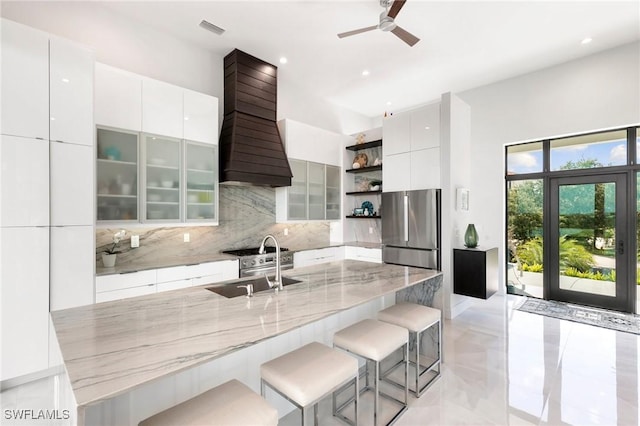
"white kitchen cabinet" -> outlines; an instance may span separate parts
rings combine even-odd
[[[342,160],[342,150],[346,140],[350,139],[348,136],[342,135],[292,120],[288,119],[278,121],[278,126],[285,148],[288,157],[295,159],[308,161],[336,166],[341,166]]]
[[[51,251],[50,284],[50,309],[53,311],[87,305],[94,303],[95,246],[94,242],[95,234],[93,226],[65,226],[63,227],[51,227],[50,240]]]
[[[165,282],[161,282],[157,283],[156,288],[156,292],[161,292],[165,291],[174,290],[190,287],[192,284],[192,279],[184,279],[182,280],[178,280]]]
[[[325,189],[325,204],[326,220],[340,220],[342,195],[341,190],[341,168],[339,167],[326,165],[325,170],[326,174],[325,179],[326,184]]]
[[[312,162],[307,162],[308,189],[307,188],[308,204],[308,220],[325,220],[325,194],[326,190],[325,177],[325,166],[326,165]]]
[[[291,187],[276,188],[276,222],[282,222],[300,220],[339,220],[339,215],[341,204],[341,194],[337,193],[339,189],[339,178],[336,178],[336,168],[339,177],[340,169],[333,166],[295,159],[289,159],[293,176]],[[327,196],[331,197],[331,202],[327,202]]]
[[[403,113],[399,113],[388,117],[383,120],[383,138],[384,142],[383,147],[383,155],[385,156],[402,153],[409,152],[411,148],[411,114],[407,112]]]
[[[434,103],[387,118],[383,123],[384,142],[383,151],[384,155],[383,188],[384,192],[432,188],[440,188],[440,103]]]
[[[385,156],[383,171],[383,191],[388,192],[407,190],[410,188],[411,180],[411,172],[410,168],[411,164],[411,153],[409,152]]]
[[[212,96],[190,90],[184,89],[183,93],[184,111],[184,139],[199,142],[218,145],[218,99]]]
[[[440,102],[428,105],[426,105],[410,112],[411,118],[411,151],[426,149],[440,146]]]
[[[94,212],[93,203],[94,197],[93,182],[94,170],[93,147],[56,142],[51,142],[50,146],[51,152],[50,190],[51,196],[51,226],[72,225],[92,225],[94,221]]]
[[[96,303],[100,303],[105,302],[123,299],[139,296],[147,295],[156,293],[156,284],[150,284],[148,285],[135,287],[118,290],[104,292],[100,293],[96,293]]]
[[[142,77],[101,63],[96,63],[95,68],[95,124],[103,126],[138,131],[142,131]]]
[[[439,188],[441,183],[440,176],[441,167],[440,156],[440,147],[425,149],[411,152],[411,161],[410,170],[411,176],[409,189],[413,190]]]
[[[115,221],[137,221],[139,217],[138,212],[138,198],[139,194],[138,187],[138,133],[113,130],[97,127],[97,156],[96,175],[97,197],[97,218],[98,222]]]
[[[347,259],[363,261],[378,263],[382,263],[382,256],[381,249],[377,248],[373,248],[350,246],[346,246],[344,258]]]
[[[1,110],[2,134],[49,140],[49,35],[45,33],[12,21],[2,19],[1,28],[1,58],[2,62],[1,83],[2,89]]]
[[[148,133],[178,138],[182,139],[184,135],[184,128],[183,89],[163,82],[146,78],[142,78],[142,131]]]
[[[184,150],[186,170],[185,194],[183,196],[186,211],[185,218],[187,222],[218,222],[218,201],[219,197],[218,172],[218,150],[216,145],[184,141]]]
[[[2,336],[0,380],[5,380],[42,370],[48,368],[49,304],[49,227],[21,227],[19,228],[0,228],[0,282],[2,290],[0,317],[0,324]]]
[[[144,201],[143,208],[145,222],[155,221],[174,222],[181,220],[182,190],[183,185],[182,150],[182,141],[178,139],[143,134],[142,142],[143,160]]]
[[[207,262],[195,265],[184,265],[129,273],[104,275],[96,277],[96,303],[120,299],[193,286],[209,284],[238,278],[239,269],[238,260]]]
[[[50,140],[93,146],[94,137],[93,110],[94,75],[94,60],[92,51],[66,40],[52,36],[50,40],[50,69],[49,73],[50,101]]]
[[[329,247],[327,248],[294,252],[294,268],[321,264],[344,259],[343,247]]]
[[[0,194],[0,226],[49,226],[49,144],[47,140],[23,138],[3,135],[0,140],[0,180],[2,187]]]
[[[130,273],[118,274],[102,275],[96,277],[96,296],[100,293],[145,286],[156,285],[157,276],[155,269],[151,270],[139,271]]]

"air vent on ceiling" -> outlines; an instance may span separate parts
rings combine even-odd
[[[225,31],[225,30],[203,19],[199,25],[199,26],[218,35],[222,35]]]

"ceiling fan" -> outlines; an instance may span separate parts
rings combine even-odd
[[[375,29],[379,29],[384,32],[391,32],[410,46],[414,46],[420,39],[416,37],[399,26],[395,22],[396,17],[404,5],[407,0],[380,0],[380,6],[386,9],[380,14],[378,25],[363,28],[337,34],[339,38],[343,38],[370,31]],[[392,7],[389,9],[389,4]]]

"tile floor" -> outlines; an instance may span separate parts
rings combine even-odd
[[[640,336],[595,327],[522,312],[512,309],[520,300],[518,296],[496,296],[487,301],[480,301],[453,320],[445,322],[445,360],[442,377],[419,399],[410,396],[410,408],[396,424],[400,426],[423,425],[638,425],[640,421],[640,370]],[[42,409],[66,408],[57,406],[56,376],[0,393],[2,410],[0,424],[26,424],[49,425],[51,421],[11,422],[6,419],[4,410],[17,408]],[[329,416],[330,408],[325,404],[321,409],[321,424],[345,424]],[[292,413],[281,420],[281,425],[299,424],[299,413]],[[361,412],[362,424],[372,424],[372,418]],[[364,412],[368,405],[365,398],[362,405]]]

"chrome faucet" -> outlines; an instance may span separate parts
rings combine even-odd
[[[263,238],[259,250],[259,254],[264,254],[265,250],[265,242],[270,238],[272,239],[275,245],[276,251],[275,255],[276,259],[276,271],[274,280],[270,282],[268,275],[265,273],[265,277],[270,288],[276,287],[277,290],[283,290],[283,286],[281,276],[280,253],[280,246],[274,235],[269,234]]]

